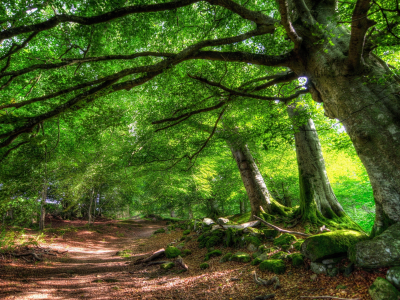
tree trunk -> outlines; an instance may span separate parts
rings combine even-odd
[[[45,207],[45,203],[47,196],[47,183],[46,178],[44,181],[42,193],[41,197],[40,208],[39,227],[40,230],[43,230],[45,227],[45,218],[46,212]]]
[[[384,62],[370,56],[364,60],[368,67],[363,76],[316,76],[311,79],[318,92],[312,96],[319,97],[323,102],[326,115],[340,120],[343,124],[352,141],[357,152],[368,173],[373,190],[376,207],[376,216],[372,236],[380,234],[391,225],[400,221],[400,86]]]
[[[239,203],[240,205],[240,214],[244,214],[245,213],[245,209],[244,202],[245,202],[243,198],[242,201],[241,199]]]
[[[94,189],[93,187],[92,192],[90,198],[90,202],[88,210],[88,224],[91,225],[92,221],[92,206],[94,195]]]
[[[218,201],[214,198],[210,198],[208,199],[209,205],[209,212],[210,210],[209,216],[211,219],[215,219],[221,216],[222,212],[219,205]]]
[[[176,214],[174,210],[171,210],[170,213],[170,217],[175,218],[176,216]]]
[[[189,219],[193,219],[193,214],[192,207],[191,203],[188,203],[188,207]]]
[[[300,213],[304,222],[308,222],[317,223],[317,214],[316,209],[327,219],[334,219],[346,216],[344,211],[337,199],[331,187],[327,174],[320,144],[318,136],[312,119],[308,119],[303,125],[298,126],[294,125],[296,130],[295,137],[296,152],[299,172],[300,194]],[[300,113],[305,110],[296,108],[296,104],[286,107],[289,115],[295,125]]]

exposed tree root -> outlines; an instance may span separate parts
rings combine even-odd
[[[188,271],[188,267],[183,261],[183,260],[181,256],[178,256],[175,262],[180,266],[187,271]]]
[[[37,254],[33,252],[31,252],[27,253],[19,254],[11,253],[12,256],[17,257],[31,256],[35,259],[39,261],[43,261],[42,260]]]
[[[146,259],[142,258],[134,262],[134,265],[137,265],[143,263],[147,263],[155,259],[164,255],[165,255],[165,250],[166,249],[162,248],[153,253],[151,256]]]
[[[306,237],[310,237],[311,235],[299,232],[294,231],[290,231],[282,229],[265,221],[260,218],[256,216],[252,216],[255,218],[261,221],[261,222],[274,229],[281,232],[286,233],[298,235]]]
[[[259,277],[257,277],[257,275],[255,271],[252,272],[254,280],[258,285],[263,285],[267,286],[273,284],[274,284],[274,290],[275,290],[281,287],[279,280],[280,279],[276,276],[275,276],[268,280],[265,280]]]

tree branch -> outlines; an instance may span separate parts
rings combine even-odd
[[[279,10],[281,17],[281,23],[284,27],[286,32],[291,40],[294,42],[296,51],[298,49],[302,41],[302,39],[296,32],[291,23],[289,15],[289,9],[287,0],[279,0]]]

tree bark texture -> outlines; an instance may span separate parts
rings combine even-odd
[[[295,142],[297,159],[299,172],[300,194],[300,213],[304,216],[309,216],[312,209],[318,209],[325,218],[332,219],[344,216],[345,212],[338,201],[333,191],[328,178],[320,143],[317,132],[312,119],[308,119],[304,124],[295,128]],[[296,118],[302,108],[296,108],[296,104],[287,107],[288,115],[296,124]]]

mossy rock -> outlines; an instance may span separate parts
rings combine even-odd
[[[207,261],[212,257],[219,256],[223,255],[221,254],[223,253],[219,250],[214,250],[212,251],[207,253],[204,260]]]
[[[292,265],[296,267],[299,266],[303,266],[304,264],[304,256],[302,254],[298,253],[294,253],[288,256],[288,258],[292,260]]]
[[[304,241],[303,239],[300,239],[294,243],[293,246],[295,250],[300,251],[301,249],[301,247]]]
[[[168,263],[161,264],[160,267],[161,269],[168,270],[174,267],[176,265],[172,262],[166,262]]]
[[[188,236],[185,238],[185,242],[188,242],[192,240],[192,237]]]
[[[261,259],[257,258],[256,258],[252,260],[251,264],[252,266],[257,265],[258,265],[263,261]]]
[[[182,251],[182,255],[185,256],[191,255],[192,253],[190,249],[185,249]]]
[[[231,261],[242,262],[246,263],[251,261],[251,258],[249,254],[242,252],[237,252],[231,257]]]
[[[203,233],[197,240],[199,243],[199,248],[202,248],[207,247],[208,249],[212,247],[220,244],[223,242],[224,232],[225,231],[219,230],[215,230],[215,231]]]
[[[286,233],[283,234],[274,240],[274,246],[277,246],[282,247],[287,245],[291,245],[293,242],[297,241],[297,239],[294,235]]]
[[[306,239],[303,243],[301,247],[301,251],[304,256],[312,261],[320,262],[324,259],[337,257],[341,256],[346,255],[349,248],[353,245],[368,238],[365,234],[357,231],[349,230],[336,230],[338,231],[329,232],[316,235],[310,237]]]
[[[166,257],[169,258],[174,258],[180,255],[181,253],[181,251],[177,248],[173,246],[170,246],[166,248],[165,253]]]
[[[257,237],[260,237],[262,231],[258,229],[252,227],[248,227],[244,229],[243,230],[243,231],[245,234]]]
[[[180,238],[180,241],[184,241],[186,238],[187,237],[183,236]]]
[[[244,246],[245,245],[245,241],[243,235],[243,229],[228,228],[225,232],[224,239],[223,239],[225,247],[233,247],[240,248]]]
[[[286,259],[288,256],[288,254],[282,251],[278,251],[280,252],[275,253],[270,256],[270,259]]]
[[[390,282],[383,278],[379,277],[377,277],[373,284],[371,286],[368,291],[370,295],[373,300],[396,300],[400,299],[400,293]]]
[[[220,260],[221,263],[225,262],[230,261],[233,255],[233,253],[228,253],[224,255]]]
[[[286,267],[284,261],[279,259],[269,259],[271,260],[266,260],[261,262],[259,266],[260,270],[263,271],[270,271],[275,273],[276,274],[282,274],[286,271]]]
[[[188,229],[187,231],[186,229],[183,233],[183,235],[186,235],[190,234],[191,231]]]
[[[274,238],[278,236],[279,232],[279,231],[272,229],[264,229],[263,232],[266,238]]]
[[[153,234],[165,233],[165,229],[161,228],[155,231],[154,232]]]
[[[253,244],[255,247],[259,247],[261,245],[261,241],[258,237],[254,236],[248,236],[250,235],[246,236],[245,235],[244,239],[247,245]]]
[[[179,250],[182,250],[184,248],[185,244],[186,243],[181,243],[176,246]]]
[[[209,268],[209,264],[207,263],[204,263],[200,264],[200,266],[201,269],[205,269]]]

